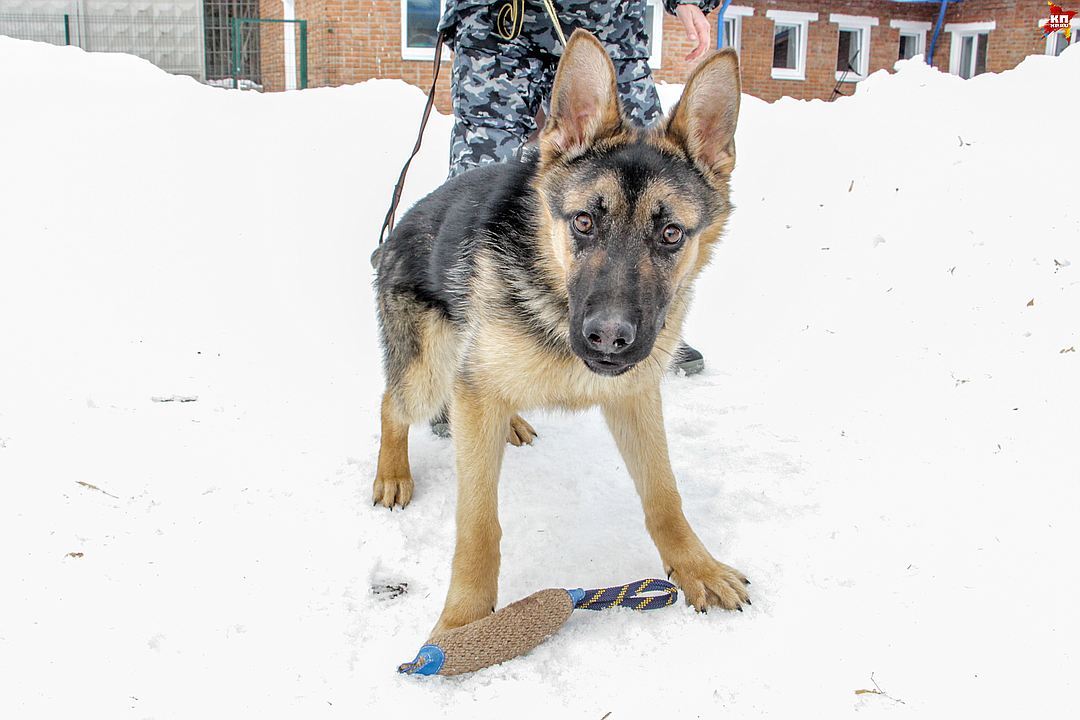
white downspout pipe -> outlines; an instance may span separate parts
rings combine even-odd
[[[283,24],[284,58],[285,90],[297,90],[296,65],[296,23],[286,22]],[[295,20],[295,0],[282,0],[283,14],[283,20]]]

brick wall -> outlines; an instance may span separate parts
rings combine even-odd
[[[754,15],[741,18],[741,55],[744,91],[770,101],[785,95],[805,99],[830,97],[837,83],[835,72],[839,28],[829,21],[829,13],[878,17],[878,25],[871,29],[869,72],[892,68],[898,56],[899,31],[888,26],[892,18],[934,23],[939,9],[938,3],[898,3],[885,0],[856,0],[848,2],[816,2],[809,0],[735,0],[735,5],[754,7]],[[334,86],[376,78],[399,78],[426,90],[430,83],[431,62],[401,59],[401,5],[399,0],[296,0],[296,16],[309,21],[309,87]],[[1026,55],[1042,53],[1045,46],[1036,23],[1048,13],[1044,0],[968,0],[949,5],[945,23],[996,21],[997,27],[990,35],[987,58],[987,71],[997,72],[1015,67]],[[819,13],[818,21],[809,23],[806,80],[773,80],[771,71],[774,22],[765,15],[771,9]],[[689,70],[683,59],[691,49],[678,18],[665,15],[662,66],[655,74],[659,81],[684,82]],[[435,102],[441,112],[449,112],[449,53],[444,58]],[[948,71],[951,36],[942,31],[935,53],[935,66]],[[263,17],[281,17],[281,0],[262,0]],[[852,94],[854,82],[842,83],[841,93]],[[715,42],[716,21],[711,17]],[[276,84],[278,75],[270,73]],[[280,43],[273,48],[280,53]]]
[[[786,96],[802,99],[829,98],[837,84],[836,73],[836,60],[839,26],[829,21],[830,13],[877,17],[879,24],[870,29],[869,72],[885,68],[891,70],[898,56],[899,31],[888,26],[891,19],[933,21],[938,5],[932,4],[895,3],[884,0],[868,0],[849,2],[815,2],[806,0],[746,1],[737,0],[734,4],[754,8],[754,15],[742,17],[740,51],[744,91],[770,101]],[[778,80],[772,78],[772,57],[774,21],[766,16],[767,10],[779,10],[818,13],[818,21],[809,23],[807,37],[806,80]],[[665,20],[665,33],[662,69],[656,73],[658,79],[670,82],[682,82],[690,69],[683,60],[690,48],[678,18],[667,16]],[[855,83],[844,83],[839,90],[845,94],[852,94]]]
[[[427,91],[430,84],[432,64],[429,60],[404,60],[401,56],[401,4],[399,0],[296,0],[296,17],[308,20],[309,87],[324,87],[351,84],[374,78],[389,78],[402,79]],[[444,53],[437,97],[438,108],[445,113],[450,112],[449,85],[450,53]],[[281,17],[281,0],[261,0],[262,17]],[[277,86],[268,89],[282,89]]]
[[[277,91],[285,89],[284,46],[283,29],[279,23],[268,23],[255,26],[255,31],[259,33],[261,77],[264,90],[271,91]],[[281,2],[268,3],[264,0],[260,1],[260,19],[280,19],[284,16]]]
[[[735,5],[754,8],[754,15],[742,18],[740,57],[742,62],[744,91],[770,101],[785,95],[804,99],[830,97],[837,84],[835,72],[839,26],[829,21],[830,13],[876,17],[879,24],[871,28],[869,72],[892,68],[898,56],[900,30],[890,27],[890,20],[910,20],[935,23],[940,6],[936,3],[899,3],[876,0],[844,2],[814,2],[803,0],[736,1]],[[1044,0],[1020,0],[1016,2],[997,0],[967,0],[949,4],[944,24],[995,21],[996,29],[990,33],[987,56],[987,71],[999,72],[1013,68],[1029,55],[1043,53],[1045,46],[1037,22],[1046,16],[1048,9]],[[818,21],[809,23],[806,80],[773,80],[771,70],[774,22],[765,15],[771,9],[818,13]],[[665,20],[665,33],[662,69],[657,72],[658,79],[674,82],[684,79],[688,70],[682,59],[690,49],[677,18],[667,16]],[[949,70],[951,35],[943,29],[938,39],[933,64],[944,72]],[[854,92],[854,82],[844,82],[839,89],[843,94]],[[926,43],[929,47],[933,30],[927,33]]]
[[[996,21],[996,29],[989,34],[987,57],[987,72],[1001,72],[1016,67],[1026,56],[1044,53],[1046,41],[1042,36],[1038,21],[1047,17],[1049,9],[1045,0],[1018,0],[1014,2],[1006,2],[999,0],[968,0],[949,7],[945,24]],[[935,54],[935,65],[948,72],[951,36],[943,30],[938,49]]]

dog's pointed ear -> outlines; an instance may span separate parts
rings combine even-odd
[[[616,133],[621,129],[622,123],[614,66],[603,46],[587,31],[576,29],[569,40],[559,63],[551,95],[550,113],[540,139],[542,160],[549,161],[562,157],[574,157],[598,140]]]
[[[688,81],[681,97],[668,120],[666,131],[669,138],[684,148],[693,160],[703,168],[722,177],[730,175],[735,165],[735,149],[734,136],[738,119],[741,90],[738,57],[734,50],[727,49],[716,53],[699,65]]]

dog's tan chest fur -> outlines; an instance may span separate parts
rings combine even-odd
[[[476,335],[464,358],[467,365],[463,369],[468,380],[481,391],[495,394],[515,410],[523,411],[539,407],[578,410],[639,390],[643,385],[656,381],[655,376],[659,374],[655,368],[638,367],[619,377],[604,377],[591,372],[575,355],[558,355],[538,345],[535,338],[504,323],[492,323]]]

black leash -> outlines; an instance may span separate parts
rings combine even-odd
[[[431,86],[428,93],[416,142],[414,148],[403,166],[393,192],[392,199],[379,234],[379,246],[383,243],[394,227],[396,211],[400,202],[406,176],[412,161],[420,150],[423,136],[434,102],[434,98],[441,62],[441,54],[446,32],[440,32],[436,40],[434,55]],[[513,40],[520,34],[524,15],[524,0],[504,0],[498,9],[494,31],[504,40]],[[566,39],[551,0],[542,1],[561,43],[565,47]],[[375,264],[375,253],[371,262]]]
[[[384,242],[389,233],[393,230],[396,212],[401,198],[407,173],[411,163],[420,150],[424,133],[434,102],[437,82],[441,63],[441,55],[445,33],[440,32],[436,39],[432,75],[432,80],[423,112],[416,143],[411,153],[403,166],[393,192],[391,202],[380,231],[379,240],[380,245]]]

